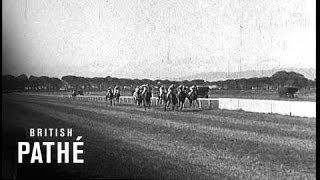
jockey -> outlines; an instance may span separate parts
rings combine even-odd
[[[174,86],[175,85],[171,84],[168,89],[169,91],[173,91],[174,87]]]
[[[145,85],[141,85],[140,87],[142,90],[142,94],[144,94],[149,88],[148,89],[149,85],[147,84],[143,84]]]
[[[186,92],[188,92],[188,87],[184,85],[183,86],[183,90]]]
[[[175,85],[171,84],[168,89],[168,97],[174,90],[174,86]]]
[[[114,88],[114,94],[119,93],[119,86],[117,84]]]
[[[112,90],[110,86],[107,90],[107,92],[113,91]]]
[[[163,94],[164,90],[164,86],[162,84],[159,89],[159,93],[160,95]]]
[[[134,91],[134,92],[138,92],[139,90],[139,86],[136,86],[135,90]]]
[[[189,94],[193,94],[197,95],[197,87],[198,86],[194,85],[190,87],[190,91]]]
[[[106,96],[109,96],[109,99],[112,99],[113,97],[113,95],[112,88],[110,87],[107,89]]]
[[[190,93],[192,93],[196,91],[196,86],[194,85],[190,87]]]

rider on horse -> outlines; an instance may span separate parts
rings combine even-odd
[[[112,106],[113,95],[114,97],[111,87],[109,87],[106,93],[106,101],[110,101],[110,105]]]
[[[178,101],[176,94],[174,85],[173,84],[169,86],[167,96],[167,104],[165,104],[165,109],[166,111],[166,107],[170,105],[171,103],[172,105],[172,110],[174,110],[174,108],[176,105]]]
[[[199,107],[199,105],[197,99],[198,94],[197,90],[197,86],[195,85],[190,87],[190,92],[188,93],[188,97],[190,104],[191,108],[193,104],[193,102],[196,102]]]
[[[134,93],[133,94],[134,100],[137,105],[140,105],[142,102],[141,91],[139,86],[138,85],[135,89]]]
[[[146,109],[147,105],[150,109],[151,103],[152,90],[151,86],[148,85],[150,84],[145,84],[141,86],[142,90],[141,94],[142,98],[143,105],[146,111]]]
[[[114,88],[114,91],[113,92],[116,100],[119,104],[120,98],[119,100],[120,96],[120,92],[119,87],[117,84]]]
[[[184,105],[185,100],[187,96],[187,94],[186,87],[182,85],[179,85],[178,89],[177,87],[178,93],[177,92],[178,100],[178,107],[180,107],[181,111]]]
[[[159,89],[158,103],[163,104],[166,99],[167,90],[166,89],[164,85],[161,85]]]
[[[117,85],[115,85],[114,89],[114,93],[119,93],[119,86]]]
[[[73,90],[72,95],[72,99],[75,100],[76,94],[77,96],[76,90]]]

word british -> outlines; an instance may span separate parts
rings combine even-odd
[[[59,128],[61,129],[53,128],[30,128],[29,132],[29,136],[32,137],[72,137],[72,129],[70,128]]]

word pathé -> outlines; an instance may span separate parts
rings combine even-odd
[[[70,161],[73,163],[84,163],[84,159],[79,158],[79,154],[83,154],[83,149],[80,148],[85,144],[79,140],[81,140],[82,136],[78,136],[74,142],[52,142],[48,141],[44,142],[18,142],[18,163],[30,162],[31,163],[52,163],[52,156],[53,152],[56,152],[56,157],[57,163],[70,163]],[[72,129],[67,129],[66,132],[64,128],[58,129],[49,128],[47,129],[39,129],[41,128],[35,129],[31,128],[29,132],[30,137],[72,137]],[[30,161],[25,159],[30,159]],[[44,155],[45,157],[45,162],[44,159]],[[31,156],[31,158],[27,158]],[[72,158],[69,157],[72,156]]]

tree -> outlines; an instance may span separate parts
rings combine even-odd
[[[308,79],[303,76],[302,74],[294,72],[278,71],[280,72],[277,72],[273,75],[271,77],[271,82],[279,87],[288,86],[294,86],[300,88],[306,87],[308,84]]]

